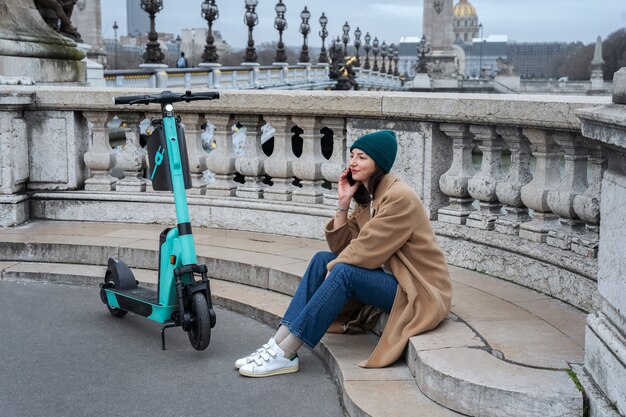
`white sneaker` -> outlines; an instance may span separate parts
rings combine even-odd
[[[271,347],[277,346],[274,339],[270,338],[268,342],[254,352],[247,356],[236,360],[235,364],[235,368],[240,369],[244,365],[253,361],[255,356],[263,352]]]
[[[265,377],[296,372],[299,370],[299,360],[297,355],[291,359],[284,358],[284,353],[278,345],[275,345],[254,356],[252,361],[244,365],[239,370],[239,374],[250,377]]]

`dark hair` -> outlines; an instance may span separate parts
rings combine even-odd
[[[376,165],[376,171],[372,175],[368,182],[368,189],[362,184],[359,186],[353,197],[355,201],[359,204],[369,204],[378,186],[382,179],[386,174],[383,169]]]

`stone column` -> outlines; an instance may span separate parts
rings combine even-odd
[[[480,207],[479,211],[471,213],[468,217],[466,222],[467,226],[488,230],[493,230],[495,226],[495,222],[498,217],[502,215],[501,210],[502,204],[498,201],[496,193],[496,186],[500,182],[502,174],[501,169],[502,140],[496,132],[495,126],[470,125],[470,131],[480,143],[478,147],[482,152],[482,161],[480,171],[468,181],[468,192],[474,198],[480,201]]]
[[[179,113],[181,120],[184,125],[184,131],[186,144],[188,155],[192,188],[187,190],[187,194],[202,195],[206,193],[206,185],[202,180],[203,173],[207,168],[206,160],[208,155],[202,145],[202,126],[205,122],[205,115],[201,113]]]
[[[472,206],[473,200],[468,191],[468,182],[476,173],[472,165],[472,150],[474,146],[471,133],[466,125],[458,124],[442,124],[438,127],[445,135],[452,139],[453,145],[453,159],[450,169],[440,177],[439,184],[441,191],[449,197],[449,205],[438,210],[438,220],[444,222],[458,224],[465,224],[468,216],[475,210]]]
[[[238,120],[243,126],[245,138],[245,149],[243,155],[237,158],[235,164],[237,172],[241,173],[245,179],[245,183],[238,186],[236,192],[237,197],[252,198],[258,199],[262,198],[264,185],[262,182],[264,173],[264,164],[266,156],[262,149],[261,137],[262,133],[262,128],[265,122],[261,116],[245,115],[238,118]]]
[[[309,203],[321,203],[323,200],[321,165],[326,161],[321,152],[321,127],[317,118],[313,117],[293,117],[294,123],[304,131],[301,135],[303,140],[302,153],[298,159],[293,162],[293,174],[300,179],[302,187],[294,190],[293,195],[293,201]]]
[[[596,140],[607,150],[608,166],[602,179],[600,210],[601,221],[598,260],[598,287],[599,309],[588,316],[585,341],[585,374],[590,376],[600,390],[588,390],[590,402],[591,415],[603,417],[621,415],[626,415],[626,339],[626,272],[626,246],[624,238],[626,234],[626,164],[626,66],[614,74],[613,89],[613,103],[603,106],[578,111],[577,114],[582,122],[582,134],[586,137]]]
[[[506,180],[497,184],[496,189],[496,194],[498,198],[505,206],[506,215],[498,218],[495,223],[495,230],[500,233],[512,235],[518,235],[520,224],[531,220],[526,207],[524,207],[521,197],[521,188],[532,180],[532,175],[529,167],[531,151],[528,139],[524,137],[521,129],[516,127],[507,127],[503,126],[495,129],[504,139],[510,152],[510,163],[509,172]]]
[[[548,245],[554,246],[564,249],[570,249],[573,234],[581,231],[584,227],[575,212],[573,206],[574,198],[582,193],[588,188],[587,177],[587,150],[580,135],[568,132],[555,132],[554,139],[563,149],[565,163],[560,185],[556,190],[551,191],[548,195],[548,205],[553,212],[559,215],[561,225],[558,229],[549,231],[546,241]]]
[[[141,147],[139,139],[140,131],[139,124],[146,116],[142,113],[133,112],[123,113],[124,120],[129,127],[125,132],[126,142],[121,151],[116,155],[117,167],[123,170],[125,176],[121,180],[117,181],[115,189],[119,192],[145,192],[147,183],[143,176],[143,172],[146,167],[146,150]]]
[[[117,179],[110,175],[111,169],[115,166],[116,160],[116,155],[110,145],[108,131],[108,123],[112,119],[112,115],[106,112],[96,111],[89,111],[83,113],[90,126],[90,146],[89,151],[85,153],[84,158],[85,163],[90,171],[90,178],[85,181],[85,191],[110,191],[114,190]]]
[[[233,142],[233,132],[232,128],[236,123],[234,115],[217,115],[211,116],[207,119],[215,125],[214,134],[217,147],[208,155],[206,161],[208,169],[215,175],[215,182],[206,185],[206,194],[212,196],[234,196],[236,191],[236,184],[233,180],[236,172],[235,161],[236,156],[234,151]]]
[[[572,237],[571,251],[589,257],[597,257],[599,242],[600,209],[601,193],[601,187],[603,175],[606,168],[606,159],[604,158],[601,146],[594,142],[588,145],[589,176],[590,184],[586,191],[583,194],[575,196],[573,205],[574,210],[580,219],[585,222],[585,231],[577,234]]]
[[[523,132],[533,145],[533,154],[536,159],[536,166],[532,181],[521,188],[521,194],[524,205],[533,210],[533,220],[520,226],[519,237],[540,242],[545,242],[549,231],[558,227],[558,217],[550,211],[547,201],[549,192],[556,189],[560,183],[560,175],[559,166],[561,154],[559,147],[553,139],[553,134],[547,130],[532,128],[524,128]]]
[[[296,158],[293,152],[291,139],[293,123],[289,116],[265,116],[265,121],[275,129],[273,153],[264,162],[264,168],[266,173],[272,177],[273,186],[264,189],[264,199],[284,201],[290,201],[292,198],[293,187],[292,182],[294,181],[292,163]]]
[[[340,176],[347,164],[346,159],[346,120],[342,118],[323,118],[321,124],[332,131],[333,149],[330,159],[322,164],[321,169],[323,178],[331,183],[332,189],[324,192],[324,204],[334,206],[338,204],[338,197],[337,184]]]

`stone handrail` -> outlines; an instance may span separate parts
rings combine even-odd
[[[609,97],[581,97],[433,94],[429,93],[225,91],[219,101],[181,103],[175,107],[185,126],[193,188],[189,191],[191,212],[197,224],[320,238],[322,227],[337,202],[336,184],[347,157],[349,145],[361,134],[376,129],[394,129],[398,134],[400,152],[393,172],[415,188],[430,216],[450,262],[517,282],[589,311],[593,308],[596,285],[600,187],[605,165],[605,145],[583,137],[576,111],[609,103]],[[11,203],[16,214],[5,225],[20,221],[17,207],[31,206],[30,217],[141,222],[166,222],[172,216],[167,209],[152,210],[171,200],[167,193],[153,192],[145,175],[145,151],[141,145],[141,121],[159,117],[158,106],[113,106],[111,99],[114,95],[148,93],[147,89],[26,88],[0,89],[1,120],[17,134],[3,139],[15,164],[4,169],[1,182],[5,209]],[[113,150],[109,137],[109,122],[117,116],[127,129],[125,143]],[[273,140],[261,145],[270,136]]]

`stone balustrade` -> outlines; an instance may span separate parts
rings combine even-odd
[[[192,180],[188,198],[193,226],[217,227],[322,239],[322,228],[337,204],[337,180],[349,157],[349,145],[361,135],[376,129],[393,129],[397,134],[400,149],[392,172],[412,186],[423,201],[449,263],[513,281],[591,312],[601,308],[603,313],[590,315],[594,355],[600,354],[608,323],[624,320],[616,296],[625,292],[610,265],[625,265],[624,244],[604,223],[607,215],[614,226],[623,208],[615,210],[626,180],[626,147],[623,132],[623,104],[611,104],[610,97],[536,96],[365,92],[224,91],[219,100],[176,104],[176,111],[184,125]],[[112,96],[148,93],[145,89],[100,89],[0,86],[0,139],[2,166],[0,173],[0,225],[9,226],[33,219],[167,223],[175,219],[171,193],[153,191],[145,174],[146,167],[142,131],[147,119],[159,118],[159,106],[112,106]],[[122,145],[111,147],[111,119],[124,121]],[[598,287],[598,275],[607,275],[605,287]],[[601,368],[591,375],[601,379]],[[589,119],[581,130],[581,118]],[[598,106],[610,108],[604,114]]]

